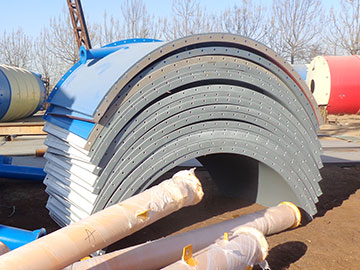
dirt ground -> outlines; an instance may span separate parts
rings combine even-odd
[[[304,220],[300,227],[267,237],[270,248],[267,260],[272,270],[289,269],[359,269],[360,261],[360,164],[348,164],[346,165],[326,165],[321,171],[323,179],[320,183],[323,193],[317,205],[318,213],[311,222]],[[203,170],[197,170],[196,174],[200,179],[204,187],[205,197],[199,205],[183,209],[124,239],[109,248],[109,251],[133,245],[168,235],[185,231],[223,221],[237,215],[249,213],[262,209],[262,206],[254,204],[250,205],[242,200],[223,196],[217,189],[207,172]],[[33,183],[2,179],[0,183],[0,224],[8,225],[33,230],[44,226],[49,233],[59,228],[49,217],[45,207],[47,196],[44,191],[45,186],[40,183]],[[330,123],[323,126],[321,132],[322,136],[330,135],[335,136],[346,136],[347,140],[360,137],[360,116],[332,117]],[[163,177],[170,177],[172,172]]]

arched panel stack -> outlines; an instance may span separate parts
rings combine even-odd
[[[49,134],[46,140],[48,146],[45,182],[49,196],[47,206],[52,217],[61,225],[69,224],[142,191],[148,187],[165,172],[189,160],[196,158],[207,168],[213,179],[224,191],[233,195],[245,197],[251,201],[270,206],[285,200],[291,201],[303,208],[310,214],[316,214],[316,203],[321,192],[318,182],[321,178],[319,170],[322,166],[320,155],[321,149],[317,136],[319,114],[313,96],[299,76],[282,58],[265,46],[251,39],[229,34],[214,33],[190,36],[170,42],[138,39],[121,41],[113,44],[111,52],[101,58],[85,60],[85,64],[78,63],[66,73],[49,98],[51,105],[45,116],[47,121],[44,129]]]

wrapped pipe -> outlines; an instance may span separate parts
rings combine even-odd
[[[193,170],[181,171],[175,174],[172,179],[163,182],[147,190],[128,199],[103,210],[78,222],[72,224],[4,255],[0,257],[0,269],[31,269],[42,270],[61,269],[82,258],[119,240],[124,237],[183,207],[195,204],[201,200],[203,193],[200,182],[196,177]]]
[[[165,270],[180,270],[184,269],[201,270],[222,269],[233,270],[247,270],[252,268],[252,266],[259,264],[264,261],[268,253],[268,244],[263,234],[254,228],[241,226],[235,229],[232,235],[225,234],[224,238],[218,239],[215,243],[204,249],[196,253],[193,258],[190,250],[185,248],[182,259],[162,269]]]
[[[0,256],[10,251],[10,250],[4,243],[0,241]]]
[[[240,226],[253,227],[265,235],[277,233],[292,227],[296,227],[300,224],[301,216],[299,209],[294,204],[287,202],[283,202],[277,206],[222,222],[217,224],[160,239],[150,242],[89,259],[84,261],[78,262],[66,268],[66,270],[87,270],[85,269],[100,270],[110,269],[143,270],[160,269],[180,259],[182,249],[187,245],[192,244],[192,250],[196,252],[214,243],[215,240],[220,237],[226,232],[234,233],[235,228]]]
[[[4,244],[11,250],[13,250],[24,245],[37,239],[45,235],[46,235],[46,230],[43,228],[37,230],[31,231],[12,227],[8,226],[0,225],[0,241]]]

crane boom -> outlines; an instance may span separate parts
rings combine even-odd
[[[70,15],[76,40],[77,44],[79,48],[83,45],[84,45],[86,49],[91,49],[91,44],[83,12],[80,0],[67,0],[68,7],[70,12]]]

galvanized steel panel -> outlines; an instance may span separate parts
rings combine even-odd
[[[281,200],[291,200],[311,214],[316,214],[316,204],[321,193],[319,168],[323,167],[320,159],[321,147],[317,139],[318,118],[319,114],[314,99],[297,73],[275,53],[261,44],[249,39],[228,34],[204,34],[184,38],[168,43],[146,44],[134,44],[130,50],[117,51],[99,60],[89,60],[86,64],[75,67],[59,85],[51,100],[52,106],[47,115],[45,130],[49,133],[46,171],[48,175],[46,181],[49,198],[47,206],[52,217],[61,225],[70,223],[144,190],[165,172],[195,157],[208,169],[215,182],[227,189],[254,202],[270,205],[276,204]],[[225,182],[218,177],[224,173],[224,168],[232,171]],[[247,179],[241,179],[241,172],[249,171]],[[237,164],[232,168],[227,168],[230,164]]]

